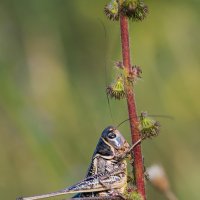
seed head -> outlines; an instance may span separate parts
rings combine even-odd
[[[112,85],[108,86],[106,90],[108,95],[112,98],[118,99],[119,100],[125,98],[126,96],[124,85],[124,78],[123,80],[122,76],[119,76],[117,79]]]
[[[104,8],[104,12],[109,19],[114,21],[118,21],[119,19],[119,6],[117,0],[112,0],[111,2],[107,4]]]
[[[148,117],[147,112],[142,112],[140,116],[140,122],[139,129],[140,127],[141,136],[144,138],[151,138],[158,135],[160,131],[160,126],[159,122],[152,119],[153,118]]]
[[[135,21],[140,21],[144,20],[144,19],[148,13],[148,9],[147,5],[144,4],[143,0],[124,0],[124,1],[121,6],[121,12],[130,19],[131,19]]]
[[[128,73],[127,78],[129,82],[134,83],[139,79],[141,78],[141,75],[142,71],[140,67],[135,65],[131,67],[131,71]]]

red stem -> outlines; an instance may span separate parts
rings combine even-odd
[[[129,87],[126,87],[127,96],[128,114],[129,112],[130,125],[132,140],[132,144],[133,144],[140,139],[140,134],[138,126],[139,124],[137,115],[136,106],[133,89]],[[140,193],[144,200],[146,199],[145,190],[144,177],[144,173],[143,169],[144,169],[143,163],[143,159],[141,149],[141,145],[139,144],[133,149],[134,161],[134,166],[133,164],[135,174],[136,184],[138,193]],[[130,55],[129,41],[128,20],[125,16],[121,15],[120,18],[121,39],[122,48],[123,64],[125,68],[128,72],[131,70]]]

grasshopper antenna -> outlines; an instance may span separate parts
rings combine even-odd
[[[149,117],[153,117],[164,118],[172,120],[174,120],[174,117],[169,115],[156,115],[152,114],[154,115],[148,115]],[[116,128],[120,127],[121,125],[130,120],[130,118],[126,119],[119,123]],[[137,116],[139,117],[142,115]]]
[[[169,115],[160,115],[152,114],[147,116],[152,117],[164,118],[172,120],[174,120],[174,117]],[[138,115],[138,117],[139,117],[139,116]]]
[[[130,120],[129,118],[127,119],[126,119],[118,124],[116,128],[120,127],[122,124]]]
[[[104,66],[105,72],[105,88],[107,88],[108,84],[107,80],[108,81],[107,65],[107,51],[108,47],[107,42],[107,36],[108,38],[106,28],[104,23],[103,22],[99,17],[98,19],[103,29],[104,33],[105,45],[105,49],[107,50],[103,50],[104,54],[104,62],[105,62],[104,64],[105,68]],[[112,121],[113,122],[114,122],[113,115],[112,113],[110,101],[108,95],[106,91],[106,96],[108,105],[109,111]]]

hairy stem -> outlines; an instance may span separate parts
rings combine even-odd
[[[130,122],[131,135],[132,139],[132,144],[133,144],[140,139],[139,127],[138,126],[139,124],[137,115],[135,99],[134,94],[134,92],[132,88],[126,85],[127,101],[128,110]],[[133,149],[134,161],[134,168],[136,183],[138,193],[140,193],[144,200],[146,199],[145,191],[144,176],[144,172],[143,159],[141,149],[141,144],[139,144]],[[123,64],[128,73],[131,69],[130,54],[129,41],[128,20],[125,16],[121,15],[120,18],[121,41],[122,46],[122,50]]]

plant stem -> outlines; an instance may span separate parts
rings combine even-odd
[[[140,134],[138,125],[139,125],[138,117],[137,116],[136,105],[135,101],[134,92],[132,88],[126,85],[127,99],[128,112],[130,121],[130,127],[131,131],[132,143],[133,144],[140,139]],[[134,161],[133,168],[134,168],[136,183],[138,193],[142,196],[144,200],[146,199],[145,191],[144,176],[144,172],[143,159],[141,149],[141,144],[139,144],[133,149]],[[120,17],[120,21],[121,39],[122,49],[123,65],[127,71],[128,73],[131,69],[130,54],[129,41],[128,20],[125,16],[121,15]]]

